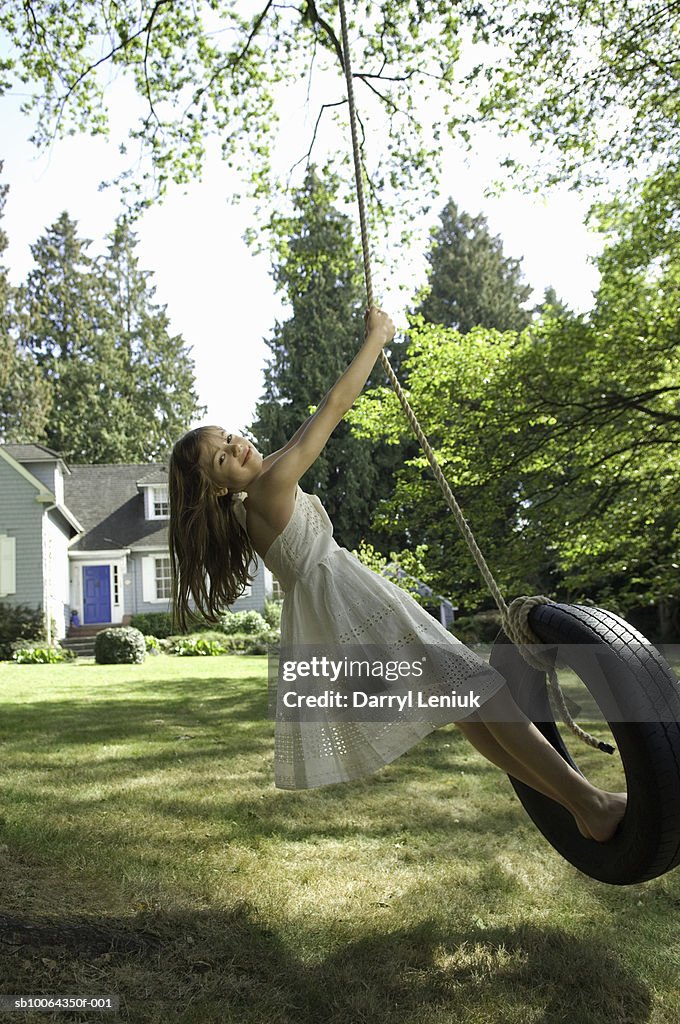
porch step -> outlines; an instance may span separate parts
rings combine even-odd
[[[92,624],[76,626],[70,625],[68,631],[68,637],[87,637],[96,636],[97,633],[104,629],[110,628],[117,624],[111,623],[95,623],[97,624]]]
[[[99,623],[94,625],[74,626],[70,626],[66,638],[61,640],[61,646],[74,651],[78,657],[94,658],[95,639],[97,634],[104,629],[110,628],[115,624],[111,623]]]
[[[85,637],[74,637],[68,636],[60,641],[60,647],[74,651],[78,657],[89,658],[94,658],[95,636]]]

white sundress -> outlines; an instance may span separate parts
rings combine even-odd
[[[438,649],[436,676],[419,681],[419,689],[426,694],[450,694],[453,688],[474,681],[475,692],[482,703],[506,684],[502,676],[457,639],[401,588],[364,566],[357,557],[336,543],[331,522],[318,497],[297,489],[293,515],[267,551],[264,562],[278,580],[284,593],[281,623],[281,649],[311,645],[332,651],[347,645],[364,648],[373,645],[395,652]],[[430,721],[390,711],[388,721],[340,721],[330,713],[316,712],[314,721],[282,719],[275,715],[275,786],[284,789],[303,789],[356,779],[387,765],[445,721],[455,721],[470,715],[469,709],[447,708],[444,720],[439,709]]]

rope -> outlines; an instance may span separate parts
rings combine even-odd
[[[551,691],[566,724],[578,737],[591,746],[613,752],[612,748],[582,730],[574,721],[568,709],[557,678],[556,670],[535,652],[527,649],[525,645],[539,645],[540,641],[528,626],[528,614],[535,605],[555,603],[544,595],[518,597],[508,606],[492,573],[455,498],[433,451],[416,417],[385,353],[381,350],[382,365],[412,429],[419,442],[448,505],[500,612],[503,630],[528,663],[549,675]],[[343,66],[346,82],[357,197],[359,214],[364,273],[368,307],[374,305],[367,220],[350,52],[345,4],[345,0],[338,0],[341,21]]]

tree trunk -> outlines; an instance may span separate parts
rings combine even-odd
[[[659,631],[662,642],[673,643],[680,643],[680,598],[672,597],[662,597],[658,603]]]

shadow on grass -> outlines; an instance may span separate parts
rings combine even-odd
[[[245,691],[217,696],[212,692],[188,696],[185,689],[173,687],[169,693],[143,700],[76,699],[30,703],[0,703],[0,739],[5,746],[19,749],[37,739],[58,748],[63,745],[81,745],[132,742],[138,739],[153,739],[163,735],[158,725],[186,730],[187,726],[213,731],[237,745],[241,742],[243,754],[247,752],[254,732],[271,733],[271,723],[267,722],[266,695]],[[247,725],[251,728],[238,728]]]
[[[8,781],[17,770],[19,780],[4,798],[18,801],[39,818],[47,802],[58,801],[59,811],[71,824],[63,828],[50,812],[49,833],[53,840],[73,841],[79,829],[72,823],[89,810],[113,809],[106,833],[108,842],[128,842],[128,811],[199,825],[217,825],[216,848],[228,838],[260,843],[271,839],[298,842],[310,839],[349,839],[358,835],[384,836],[414,829],[445,838],[454,833],[453,817],[460,817],[466,828],[480,835],[513,829],[525,817],[504,776],[508,792],[508,809],[490,815],[461,808],[466,783],[460,775],[497,777],[498,771],[473,752],[464,737],[454,728],[434,731],[389,767],[355,782],[296,792],[276,790],[273,785],[273,722],[266,718],[266,693],[252,691],[252,679],[246,679],[229,696],[216,696],[214,690],[188,697],[185,682],[169,686],[167,695],[129,703],[119,700],[76,700],[0,705],[3,773]],[[171,831],[165,843],[196,845],[192,827],[183,838]],[[245,768],[244,782],[231,787],[228,774]],[[84,825],[79,842],[86,849],[90,838]],[[207,802],[199,799],[206,788],[214,795]],[[96,749],[94,753],[78,750],[86,745]],[[26,824],[22,829],[25,838],[31,833]],[[140,747],[127,754],[126,745]],[[135,784],[133,796],[126,786]]]
[[[531,926],[447,929],[430,921],[353,940],[307,929],[291,938],[263,926],[247,903],[230,911],[144,915],[128,919],[72,918],[64,921],[0,917],[1,953],[6,992],[70,992],[76,980],[81,992],[120,995],[120,1020],[158,1024],[169,1020],[195,1024],[356,1024],[378,1024],[482,1021],[494,1024],[643,1024],[650,1019],[651,999],[648,987],[595,939],[576,937],[560,929]],[[28,1021],[58,1019],[43,1013],[14,1019]],[[62,1012],[58,1020],[83,1019]],[[317,950],[306,956],[299,949]]]

